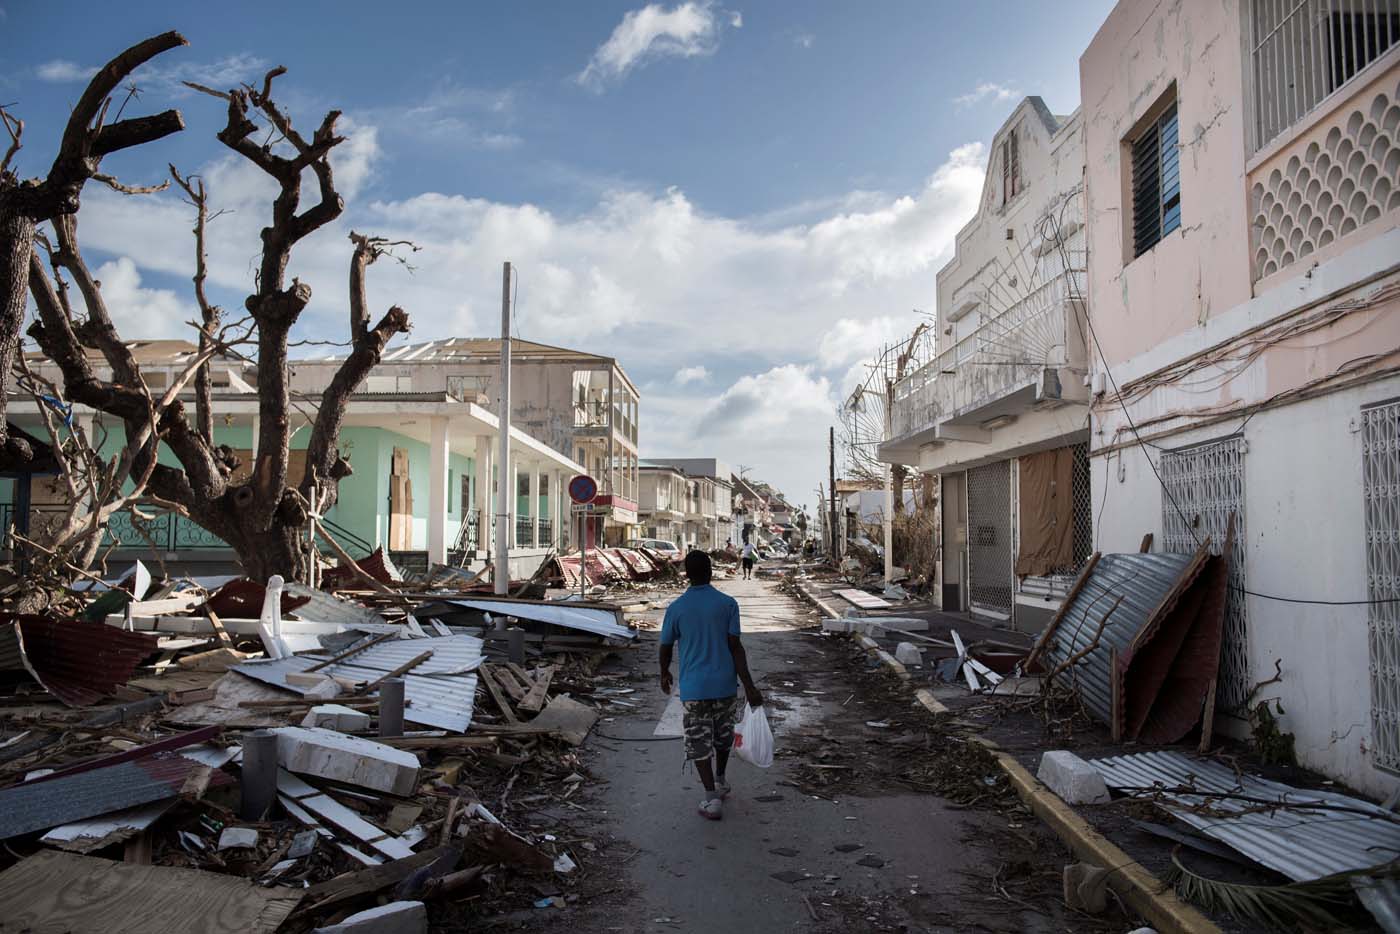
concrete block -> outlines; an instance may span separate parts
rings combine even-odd
[[[319,727],[344,732],[364,731],[369,729],[371,720],[369,714],[341,705],[327,704],[313,707],[304,718],[301,725],[305,727]]]
[[[351,915],[337,924],[315,929],[313,934],[426,934],[428,927],[426,908],[422,901],[396,901]]]
[[[906,666],[922,666],[922,655],[919,649],[911,642],[900,642],[897,646],[894,654],[896,659]]]
[[[218,843],[218,850],[241,848],[256,848],[258,840],[258,832],[253,828],[227,827],[221,833]]]
[[[406,797],[417,789],[419,761],[412,753],[369,740],[315,727],[285,727],[272,730],[277,736],[278,762],[289,771],[316,776]]]
[[[869,636],[875,633],[878,628],[875,623],[865,620],[848,617],[836,618],[823,618],[823,630],[830,632],[864,635]]]
[[[1091,765],[1073,753],[1065,750],[1057,750],[1043,753],[1036,777],[1068,804],[1094,804],[1107,803],[1110,799],[1106,785],[1100,773]]]

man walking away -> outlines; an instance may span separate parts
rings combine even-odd
[[[741,555],[742,561],[743,579],[752,579],[752,574],[757,555],[757,550],[752,542],[746,543]]]
[[[691,586],[666,609],[660,640],[660,688],[669,696],[672,686],[671,661],[679,645],[679,691],[684,710],[685,757],[693,763],[706,792],[698,814],[713,821],[722,819],[722,798],[731,791],[725,776],[737,715],[736,678],[742,683],[748,703],[755,708],[763,704],[763,697],[754,684],[740,638],[740,619],[737,601],[711,586],[712,564],[708,554],[699,550],[685,556],[685,570]]]

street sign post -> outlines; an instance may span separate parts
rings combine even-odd
[[[591,505],[598,492],[597,482],[589,475],[577,475],[569,482],[568,491],[573,504],[570,513],[584,517],[584,521],[579,523],[580,543],[580,597],[586,597],[587,565],[587,531],[585,527],[587,521],[597,510]]]

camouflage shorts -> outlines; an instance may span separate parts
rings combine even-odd
[[[685,701],[683,718],[686,756],[689,761],[708,759],[715,750],[726,751],[733,745],[735,724],[737,717],[737,696],[728,698]]]

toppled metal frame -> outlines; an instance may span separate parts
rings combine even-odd
[[[1341,872],[1367,869],[1400,858],[1400,818],[1377,805],[1331,792],[1301,789],[1249,775],[1240,775],[1210,759],[1193,759],[1172,750],[1090,760],[1109,786],[1117,789],[1188,788],[1208,793],[1242,795],[1281,805],[1274,809],[1253,800],[1162,791],[1162,806],[1180,820],[1295,881],[1315,880]],[[1318,804],[1346,810],[1308,809],[1307,804]],[[1206,803],[1210,814],[1193,810]]]
[[[589,605],[562,601],[540,602],[499,598],[449,599],[441,602],[498,615],[533,621],[591,633],[608,639],[633,640],[637,635],[636,631],[620,623],[621,611],[617,607]]]

